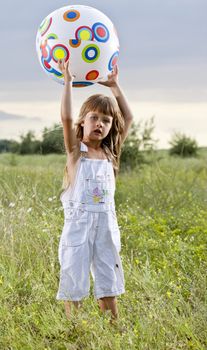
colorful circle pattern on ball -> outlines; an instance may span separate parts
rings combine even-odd
[[[86,80],[94,80],[98,78],[99,74],[100,73],[96,70],[91,70],[93,71],[88,72],[86,76]]]
[[[53,60],[57,63],[58,61],[58,59],[65,59],[66,62],[68,60],[70,55],[68,50],[66,46],[61,44],[59,45],[55,45],[52,49],[52,54],[51,52]]]
[[[77,40],[79,40],[92,41],[94,38],[94,34],[90,27],[86,26],[83,26],[79,27],[76,31],[75,36]]]
[[[81,81],[79,82],[74,82],[72,83],[73,87],[79,87],[77,88],[81,87],[85,87],[95,84],[93,83],[88,81],[84,82],[85,81]]]
[[[63,17],[66,21],[70,22],[73,22],[79,19],[80,17],[80,12],[76,10],[68,10],[70,11],[66,11],[63,15]]]
[[[108,28],[102,23],[99,22],[95,23],[92,27],[92,29],[94,33],[95,39],[100,42],[107,42],[109,38],[110,35],[109,32]]]
[[[51,49],[49,45],[48,46],[47,41],[45,41],[41,43],[40,48],[42,55],[43,60],[44,60],[48,62],[50,61],[52,57],[51,54]]]
[[[41,36],[45,35],[46,31],[47,32],[50,27],[52,23],[52,18],[46,18],[41,24],[39,28],[39,29]]]
[[[80,46],[81,44],[81,40],[77,39],[70,39],[69,41],[69,45],[74,48],[76,48]]]
[[[94,44],[89,44],[83,49],[82,53],[82,57],[84,61],[88,63],[92,63],[98,60],[98,59],[100,55],[100,50],[98,46]]]
[[[112,56],[110,59],[108,66],[108,68],[111,72],[113,69],[113,68],[116,64],[118,59],[119,51],[116,51]]]
[[[51,66],[48,61],[44,60],[42,56],[41,61],[43,66],[46,70],[47,71],[50,73],[54,74],[56,77],[61,78],[63,77],[62,73],[59,72],[53,68]]]
[[[47,39],[58,39],[58,37],[55,33],[51,33],[47,35]]]

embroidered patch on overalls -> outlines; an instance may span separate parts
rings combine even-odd
[[[97,187],[93,189],[93,202],[96,203],[104,202],[104,196],[108,194],[108,190],[101,190]]]

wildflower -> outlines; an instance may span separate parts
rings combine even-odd
[[[139,334],[139,330],[138,332],[137,328],[134,328],[133,333],[134,331],[134,334],[138,335]]]
[[[50,202],[54,199],[51,197],[49,197],[48,200]]]
[[[86,320],[82,320],[82,324],[85,324],[83,325],[87,324],[87,321]]]
[[[9,207],[14,207],[15,205],[15,203],[14,202],[10,202],[9,205]]]
[[[32,211],[32,208],[31,207],[27,209],[27,211],[28,213]]]
[[[167,291],[166,294],[168,298],[171,298],[171,292],[169,291]]]

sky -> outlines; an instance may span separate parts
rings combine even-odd
[[[106,0],[102,2],[93,0],[67,1],[48,0],[31,2],[20,0],[14,5],[13,1],[9,0],[1,3],[0,20],[1,47],[0,64],[0,138],[20,140],[20,136],[30,130],[34,131],[37,138],[41,137],[44,126],[50,127],[56,123],[60,123],[60,104],[63,86],[48,78],[39,64],[35,45],[35,41],[38,28],[43,19],[53,11],[61,7],[74,4],[88,5],[97,8],[108,16],[116,26],[120,42],[119,69],[119,81],[132,110],[135,122],[149,120],[153,115],[155,125],[154,138],[159,139],[157,148],[170,148],[169,142],[174,132],[181,132],[196,139],[200,146],[207,146],[206,130],[207,126],[207,47],[206,43],[207,31],[206,15],[207,11],[207,0],[133,0],[126,1],[114,0]],[[112,95],[108,88],[95,84],[90,87],[79,89],[73,89],[74,103],[74,120],[82,104],[89,95],[99,92]]]

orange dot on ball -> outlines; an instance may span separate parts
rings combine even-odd
[[[94,80],[98,78],[99,74],[100,73],[96,70],[91,70],[93,71],[88,72],[86,76],[86,80]]]

